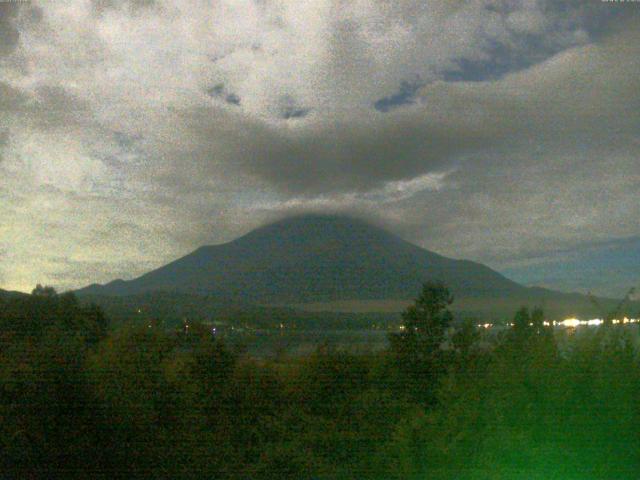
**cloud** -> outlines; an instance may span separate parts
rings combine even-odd
[[[406,180],[426,173],[443,171],[481,157],[490,158],[489,152],[512,149],[518,154],[531,148],[534,140],[539,148],[576,150],[576,143],[595,145],[606,142],[616,145],[634,136],[638,125],[637,92],[639,66],[632,48],[620,48],[622,44],[635,44],[634,36],[626,35],[609,39],[608,43],[573,48],[525,71],[512,74],[494,82],[433,82],[422,89],[414,105],[385,114],[357,111],[351,115],[315,116],[296,128],[284,128],[279,124],[218,112],[213,107],[181,111],[184,121],[179,136],[188,136],[202,151],[194,155],[189,142],[187,150],[202,173],[210,170],[212,176],[220,164],[212,159],[228,157],[224,162],[229,172],[248,175],[285,194],[312,195],[369,190],[390,181]]]
[[[522,283],[576,291],[584,293],[596,291],[600,294],[620,298],[629,292],[630,288],[640,286],[640,277],[634,265],[640,251],[640,237],[631,237],[587,244],[577,248],[556,251],[551,255],[525,260],[505,270],[505,274]]]
[[[0,22],[0,156],[0,198],[7,213],[1,224],[5,283],[25,289],[49,276],[64,287],[134,275],[203,244],[228,240],[275,216],[308,209],[353,212],[384,222],[408,238],[449,255],[480,260],[502,268],[531,257],[601,239],[640,234],[629,221],[640,213],[627,192],[638,179],[639,77],[637,9],[598,2],[502,1],[440,2],[228,1],[208,2],[98,0],[83,2],[42,2],[8,10]]]
[[[217,98],[223,100],[229,104],[239,106],[241,102],[240,98],[234,93],[229,92],[225,90],[224,84],[219,83],[207,89],[207,93],[213,98]]]
[[[135,14],[140,10],[154,6],[156,4],[155,0],[91,0],[91,4],[95,12],[99,15],[111,10],[123,9]]]
[[[19,31],[14,24],[14,20],[20,7],[20,4],[15,2],[4,2],[0,4],[0,57],[11,54],[16,47],[18,43],[20,35]]]

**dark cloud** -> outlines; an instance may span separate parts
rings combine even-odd
[[[201,177],[208,169],[218,170],[223,169],[231,175],[243,174],[257,179],[287,194],[311,196],[335,192],[362,191],[377,187],[389,181],[411,178],[426,172],[449,168],[454,157],[480,147],[495,139],[477,126],[435,121],[427,118],[421,110],[404,111],[392,116],[372,113],[369,121],[350,122],[346,120],[324,123],[299,130],[288,131],[259,122],[245,120],[238,124],[238,119],[224,118],[219,111],[207,109],[197,112],[188,112],[185,118],[188,122],[186,129],[197,150],[184,150],[194,161],[193,166]],[[233,159],[223,165],[212,160],[233,154]],[[176,169],[177,178],[186,172],[182,162]],[[234,127],[226,131],[224,126],[227,122]]]
[[[96,13],[100,15],[109,10],[118,10],[125,9],[133,13],[137,13],[145,9],[147,9],[156,5],[156,0],[91,0],[91,3]]]
[[[287,194],[307,196],[380,188],[386,182],[408,179],[430,172],[444,171],[465,164],[481,164],[481,157],[493,162],[490,152],[498,148],[523,158],[527,162],[535,162],[534,150],[563,148],[579,159],[579,148],[590,148],[604,142],[615,145],[617,136],[634,135],[640,125],[638,113],[640,81],[635,74],[640,68],[637,58],[633,53],[633,37],[628,35],[599,46],[586,46],[548,63],[497,82],[467,83],[431,83],[420,91],[418,104],[389,113],[369,114],[368,118],[346,119],[337,117],[330,121],[311,123],[306,128],[290,131],[243,119],[236,129],[226,130],[214,111],[191,112],[187,129],[202,149],[194,158],[208,159],[219,155],[220,149],[236,153],[227,166],[259,179]],[[629,51],[620,48],[618,40],[627,43]],[[206,140],[217,136],[215,145]],[[212,148],[211,157],[207,156],[207,148]],[[238,118],[228,121],[236,125]],[[507,170],[514,165],[504,165]]]
[[[213,98],[222,100],[228,104],[235,106],[239,106],[241,103],[241,99],[236,93],[230,92],[226,89],[224,84],[219,83],[207,89],[206,91],[209,96]]]
[[[399,90],[396,94],[377,100],[374,104],[375,109],[382,112],[387,112],[393,109],[401,106],[413,104],[415,101],[415,96],[420,88],[424,87],[424,83],[417,80],[413,82],[402,81]]]
[[[567,44],[549,42],[547,35],[515,34],[509,38],[509,43],[486,39],[486,59],[471,59],[461,58],[453,60],[456,66],[443,72],[443,78],[447,81],[482,81],[499,79],[510,73],[528,68],[533,65],[549,58],[567,47]]]
[[[302,118],[308,115],[311,109],[301,108],[288,107],[283,109],[282,116],[283,119],[291,119]]]
[[[7,145],[9,140],[9,134],[8,130],[4,129],[0,129],[0,163],[2,163],[3,159],[3,153],[4,149]]]
[[[279,114],[282,118],[286,120],[303,118],[310,113],[311,109],[299,105],[293,97],[289,95],[285,95],[280,99],[279,106]]]
[[[0,81],[0,165],[4,159],[4,152],[9,143],[10,137],[10,128],[11,122],[7,121],[9,115],[17,111],[23,110],[27,101],[27,97],[19,91]]]
[[[436,78],[448,81],[483,81],[499,79],[508,74],[526,69],[549,58],[570,47],[586,43],[590,37],[598,38],[610,31],[613,24],[630,13],[636,13],[627,8],[612,8],[605,2],[595,2],[569,1],[565,2],[545,1],[531,3],[516,0],[512,1],[488,2],[485,6],[486,10],[494,13],[499,17],[495,21],[501,28],[480,29],[475,39],[479,51],[474,55],[451,59],[451,65],[438,72]],[[414,81],[402,81],[398,92],[377,100],[374,105],[376,109],[383,112],[414,103],[417,91],[428,83],[417,75]]]
[[[18,44],[20,38],[20,34],[18,29],[14,23],[22,4],[18,2],[0,2],[0,57],[8,55],[13,52]]]
[[[392,208],[399,210],[401,220],[396,228],[412,240],[450,256],[477,259],[499,269],[520,265],[529,260],[544,259],[555,252],[569,252],[610,242],[611,238],[632,236],[638,233],[632,219],[640,213],[640,208],[629,193],[639,176],[633,148],[618,148],[610,144],[599,147],[592,143],[581,156],[568,146],[544,146],[536,151],[516,153],[513,149],[496,150],[485,155],[448,176],[446,186],[438,191],[425,191]]]
[[[567,249],[559,249],[544,256],[503,269],[504,273],[515,280],[525,284],[542,286],[564,290],[578,291],[584,293],[596,291],[601,295],[620,297],[628,292],[630,288],[640,286],[640,275],[635,267],[640,253],[640,237],[634,237],[589,243]]]

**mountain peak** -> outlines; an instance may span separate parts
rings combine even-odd
[[[167,265],[128,282],[118,281],[84,293],[119,295],[165,290],[213,294],[221,298],[258,303],[298,303],[341,300],[377,299],[411,299],[426,280],[440,280],[446,283],[455,294],[472,295],[495,294],[524,288],[483,265],[446,258],[412,244],[385,230],[360,219],[345,215],[305,214],[282,219],[256,229],[241,237],[225,244],[203,247]]]

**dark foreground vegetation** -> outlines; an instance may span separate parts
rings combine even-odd
[[[155,325],[134,325],[111,330],[100,309],[80,305],[73,295],[57,295],[52,289],[37,288],[31,296],[0,299],[0,478],[321,479],[637,479],[640,471],[640,367],[637,349],[637,330],[618,326],[553,332],[542,324],[542,311],[523,309],[516,314],[513,327],[494,337],[484,336],[470,323],[451,331],[450,296],[442,285],[426,284],[418,301],[403,314],[404,330],[390,337],[390,347],[383,352],[357,355],[320,346],[314,354],[301,358],[253,359],[212,334],[209,328],[191,327],[188,332],[167,331]]]

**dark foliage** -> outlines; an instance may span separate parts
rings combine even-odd
[[[406,309],[402,316],[403,321],[402,332],[390,335],[391,350],[395,358],[398,371],[405,375],[401,382],[410,392],[415,397],[428,403],[433,401],[435,388],[439,379],[446,370],[445,363],[448,354],[442,349],[446,332],[452,322],[453,316],[448,307],[453,303],[453,298],[449,291],[441,282],[428,282],[424,284],[420,295],[411,306]]]
[[[492,479],[547,478],[632,479],[640,472],[638,332],[630,327],[553,331],[544,325],[543,311],[522,309],[502,335],[486,336],[470,322],[452,331],[448,309],[452,299],[444,285],[426,284],[415,304],[404,313],[405,330],[393,337],[389,351],[358,355],[321,346],[311,355],[301,358],[253,359],[225,345],[210,329],[194,325],[179,334],[154,323],[120,328],[107,333],[107,323],[99,309],[80,306],[72,295],[58,295],[48,288],[37,288],[32,295],[0,300],[0,478],[216,479]]]

